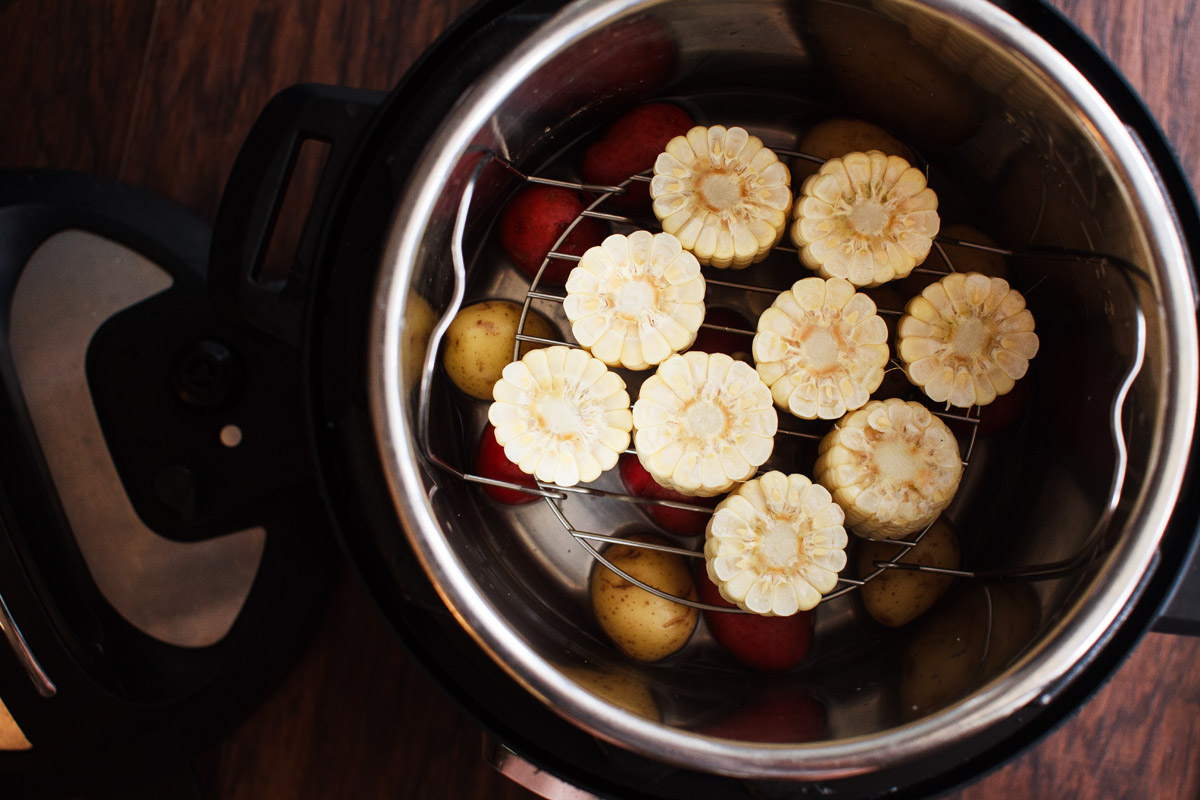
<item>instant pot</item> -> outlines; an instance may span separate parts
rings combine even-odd
[[[1200,245],[1200,219],[1188,185],[1154,122],[1115,71],[1054,12],[1035,2],[646,2],[591,0],[569,3],[485,1],[448,31],[389,95],[303,84],[276,96],[245,140],[212,229],[144,192],[86,176],[29,171],[3,175],[4,436],[0,623],[9,646],[0,660],[0,691],[16,742],[0,753],[0,773],[14,793],[68,793],[188,752],[252,700],[295,650],[323,593],[330,547],[340,546],[413,656],[502,744],[490,755],[506,773],[542,776],[539,791],[618,797],[924,796],[956,786],[1007,759],[1080,706],[1157,620],[1196,547],[1195,427],[1200,368],[1193,261]],[[702,124],[744,125],[788,158],[804,160],[803,134],[824,118],[854,116],[884,127],[914,150],[939,194],[943,217],[987,229],[1038,320],[1042,349],[1031,368],[1023,404],[999,432],[981,433],[979,414],[958,420],[967,468],[949,517],[961,533],[964,563],[953,592],[962,614],[949,640],[981,639],[962,686],[943,702],[912,709],[913,682],[945,665],[921,625],[886,631],[865,616],[851,580],[816,609],[813,653],[791,672],[763,677],[731,662],[701,626],[683,651],[650,665],[623,658],[596,626],[586,599],[600,541],[655,528],[614,474],[574,492],[541,486],[536,503],[512,507],[490,500],[472,463],[487,407],[453,388],[439,366],[445,327],[465,302],[508,297],[569,333],[555,290],[515,269],[498,243],[497,221],[510,199],[531,181],[579,186],[579,154],[619,114],[650,99],[676,103]],[[808,273],[785,247],[746,271],[706,270],[713,302],[754,317],[763,300]],[[311,140],[329,146],[294,259],[280,268],[265,259],[299,152]],[[610,205],[638,176],[615,187],[586,186],[590,216],[620,232],[655,223]],[[772,463],[804,473],[812,458],[803,445],[778,447]]]

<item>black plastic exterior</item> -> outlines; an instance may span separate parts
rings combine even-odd
[[[1193,547],[1186,569],[1181,572],[1181,576],[1168,602],[1154,623],[1154,630],[1163,633],[1196,636],[1200,636],[1200,548]]]
[[[178,785],[179,766],[234,725],[290,663],[323,608],[328,583],[329,537],[321,519],[311,470],[255,501],[254,507],[226,509],[203,520],[179,518],[168,526],[176,539],[193,540],[261,524],[269,531],[258,575],[240,614],[225,638],[208,647],[186,648],[165,644],[133,627],[110,606],[91,579],[50,480],[17,381],[8,341],[10,299],[22,270],[40,243],[63,230],[82,229],[125,245],[165,269],[175,280],[169,289],[109,321],[109,336],[152,342],[180,334],[219,341],[250,363],[265,357],[209,315],[194,311],[186,333],[150,323],[157,307],[206,309],[203,275],[211,230],[195,217],[142,190],[85,175],[32,171],[0,173],[0,438],[6,444],[0,452],[0,589],[30,648],[57,687],[52,697],[40,696],[6,645],[0,647],[0,695],[34,747],[28,751],[0,753],[0,796],[46,798],[113,791],[154,778],[157,786]],[[147,413],[146,395],[162,390],[160,410],[168,415],[186,407],[194,427],[203,427],[206,409],[188,405],[171,390],[172,349],[141,348],[143,376],[96,409],[106,437],[131,425],[126,412]],[[92,392],[112,392],[105,354],[92,351]],[[257,393],[250,379],[237,403],[274,402],[273,395]],[[134,426],[158,422],[137,416]],[[299,379],[292,371],[291,390],[297,392]]]
[[[299,486],[311,486],[316,478],[303,433],[305,422],[298,398],[302,384],[294,364],[216,318],[206,301],[202,273],[180,272],[168,290],[114,316],[97,331],[88,350],[87,367],[91,393],[112,456],[129,497],[144,522],[159,535],[183,541],[205,539],[281,516]],[[221,443],[222,426],[237,419],[241,440],[232,448]]]
[[[380,92],[305,84],[291,87],[277,94],[263,110],[243,144],[227,182],[215,223],[211,249],[212,268],[208,281],[213,306],[226,321],[285,353],[299,351],[312,269],[310,257],[319,250],[315,237],[332,212],[337,183],[354,153],[384,94]],[[308,141],[322,142],[329,148],[296,250],[296,258],[286,276],[263,276],[264,261],[302,145]]]

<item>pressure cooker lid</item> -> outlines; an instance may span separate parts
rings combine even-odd
[[[0,778],[6,794],[50,796],[134,785],[182,763],[244,713],[294,655],[325,595],[329,541],[315,497],[311,465],[294,451],[303,446],[297,370],[220,324],[207,309],[204,275],[210,231],[200,220],[145,192],[89,176],[36,171],[0,173],[0,366],[5,450],[0,456],[0,612],[5,639],[0,658]]]

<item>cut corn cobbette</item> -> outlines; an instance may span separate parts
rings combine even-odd
[[[718,505],[706,531],[705,557],[708,574],[725,599],[748,611],[769,616],[787,616],[815,607],[836,585],[837,575],[846,565],[845,549],[848,539],[843,523],[843,512],[825,488],[801,475],[771,471],[743,484]]]
[[[585,351],[559,345],[531,351],[520,360],[506,365],[493,390],[494,400],[487,415],[495,430],[495,436],[510,461],[542,482],[566,486],[595,480],[604,471],[616,465],[619,455],[629,446],[632,424],[630,401],[623,379]]]
[[[783,236],[792,202],[789,170],[761,140],[740,127],[696,126],[683,136],[672,138],[655,162],[650,188],[654,213],[662,223],[663,230],[677,236],[685,248],[694,253],[702,264],[718,267],[742,268],[763,259]]]
[[[670,234],[636,231],[627,236],[618,234],[607,237],[602,244],[586,251],[566,282],[564,309],[577,341],[605,364],[639,370],[655,365],[692,344],[704,318],[705,283],[697,258],[684,250],[678,239]]]
[[[847,528],[868,539],[892,539],[922,530],[948,506],[957,491],[963,469],[958,443],[949,428],[920,403],[895,399],[873,401],[842,418],[820,442],[814,478],[828,489],[845,512]]]
[[[633,407],[634,445],[640,462],[658,483],[681,493],[696,496],[712,496],[729,490],[738,482],[749,479],[770,456],[778,423],[770,392],[753,367],[723,354],[692,351],[668,358],[642,386]]]
[[[1039,347],[1033,315],[1026,307],[1023,296],[1002,279],[975,273],[954,273],[927,287],[908,303],[897,329],[897,348],[909,379],[933,400],[962,408],[988,404],[1012,390],[1016,381],[1024,376]]]
[[[753,343],[753,355],[758,372],[770,388],[777,405],[804,419],[835,419],[864,405],[882,382],[889,355],[887,328],[870,297],[856,291],[848,281],[839,278],[825,279],[813,277],[801,280],[779,295],[760,317]]]
[[[925,175],[902,158],[874,151],[852,153],[827,161],[816,174],[805,180],[796,200],[791,235],[800,252],[801,261],[822,276],[843,278],[860,287],[872,287],[907,275],[927,257],[940,225],[936,193],[927,187]]]

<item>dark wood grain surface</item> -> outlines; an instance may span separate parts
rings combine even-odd
[[[0,128],[0,167],[54,167],[92,172],[148,188],[210,220],[214,215],[225,176],[256,113],[276,91],[296,82],[312,81],[378,89],[390,87],[444,27],[469,6],[467,0],[9,0],[0,3],[0,106],[7,116]],[[198,757],[195,770],[207,798],[218,800],[278,798],[533,798],[484,765],[478,729],[408,659],[357,582],[346,571],[302,658],[273,693],[233,732]],[[966,800],[1023,797],[1110,798],[1200,798],[1200,640],[1151,633],[1108,684],[1074,718],[1022,757],[952,796]],[[1161,121],[1194,185],[1200,185],[1200,51],[1192,45],[1200,36],[1195,0],[1055,0],[1110,55]]]

